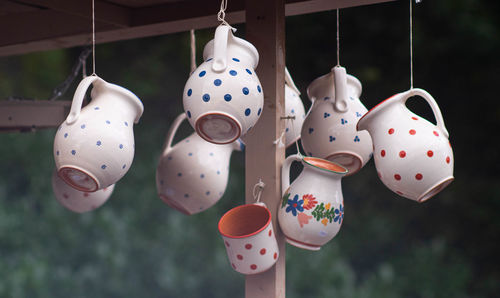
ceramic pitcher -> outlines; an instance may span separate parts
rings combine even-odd
[[[88,192],[92,192],[114,184],[126,174],[130,167],[134,156],[134,145],[133,124],[138,122],[143,112],[143,105],[139,98],[125,88],[107,82],[94,75],[87,77],[80,82],[74,95],[70,112],[67,118],[60,126],[57,131],[54,142],[54,156],[57,170],[60,177],[67,183],[77,190]],[[92,101],[82,109],[82,103],[86,92],[90,85],[94,85],[91,94]]]
[[[245,134],[254,126],[262,113],[263,101],[263,91],[255,70],[259,59],[259,55],[255,47],[250,43],[233,35],[231,26],[220,25],[216,30],[214,39],[209,42],[205,47],[203,55],[205,61],[192,73],[185,86],[183,96],[184,109],[190,123],[198,134],[204,139],[209,142],[220,144],[232,143]]]
[[[356,127],[357,121],[368,111],[358,98],[361,92],[361,83],[354,77],[346,74],[345,67],[334,67],[330,73],[314,80],[308,87],[308,95],[313,104],[304,121],[301,132],[302,146],[308,155],[322,158],[339,163],[349,170],[349,175],[356,173],[368,162],[372,154],[372,143],[370,135],[364,131],[357,132]]]
[[[358,123],[357,130],[367,130],[372,137],[374,145],[374,158],[379,177],[387,187],[401,196],[420,202],[427,200],[438,193],[453,180],[453,153],[448,137],[448,133],[439,107],[432,96],[424,90],[416,88],[395,95],[380,103],[368,112]],[[432,109],[437,123],[437,126],[410,111],[405,104],[408,99],[413,96],[419,96],[426,100]]]
[[[230,158],[233,150],[243,150],[243,144],[238,140],[229,144],[220,145],[207,142],[194,133],[172,147],[173,138],[182,121],[186,118],[185,114],[181,114],[176,118],[167,135],[166,142],[156,172],[156,183],[158,194],[162,201],[171,207],[185,214],[190,215],[198,213],[207,209],[213,205],[223,196],[228,182]]]
[[[285,161],[282,168],[282,189],[284,193],[278,213],[279,224],[286,237],[287,242],[297,247],[310,250],[318,250],[338,233],[343,222],[344,210],[343,198],[341,186],[341,178],[347,174],[348,170],[336,163],[313,157],[304,157],[297,155],[291,155]],[[302,163],[303,171],[290,186],[289,168],[294,160]]]
[[[286,121],[285,136],[285,143],[286,147],[290,146],[300,138],[301,129],[304,121],[305,115],[305,109],[300,96],[301,93],[295,85],[291,77],[287,68],[285,68],[285,115],[290,116],[294,116],[295,119]]]

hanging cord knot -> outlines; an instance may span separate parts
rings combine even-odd
[[[227,0],[222,0],[221,3],[220,9],[217,15],[217,20],[221,22],[221,25],[226,25],[232,28],[229,24],[229,23],[226,22],[225,17],[225,12],[227,8]]]
[[[285,139],[286,129],[286,127],[282,132],[280,136],[272,143],[279,146],[277,147],[284,147],[285,145],[285,143],[283,139]],[[280,117],[281,120],[285,120],[285,127],[287,123],[287,121],[292,121],[292,128],[293,126],[293,121],[295,120],[295,116],[293,115],[286,115],[288,116],[284,116]]]
[[[265,183],[263,182],[261,178],[259,178],[259,182],[258,183],[254,185],[253,192],[253,196],[257,203],[261,203],[260,202],[261,195],[265,187]]]
[[[190,32],[190,40],[191,60],[190,62],[191,72],[192,74],[195,70],[197,66],[196,65],[196,44],[195,33],[194,29],[191,29]]]

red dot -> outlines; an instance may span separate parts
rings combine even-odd
[[[448,155],[446,158],[446,163],[450,164],[448,163],[450,163],[450,158]]]
[[[412,128],[409,132],[410,135],[415,135],[416,133],[417,132],[413,129]]]
[[[406,156],[406,152],[404,151],[400,151],[399,154],[400,157],[403,158]]]
[[[388,132],[389,134],[393,134],[394,133],[394,129],[392,128],[390,128]]]
[[[272,235],[272,230],[271,231],[270,229],[268,234],[270,238]]]
[[[381,153],[380,153],[382,157],[385,157],[386,151],[385,150],[381,150]]]
[[[88,197],[89,195],[89,193],[84,193],[83,195],[84,197]]]
[[[433,156],[433,152],[434,151],[431,150],[427,151],[427,153],[428,157],[432,157]]]
[[[382,177],[381,173],[377,171],[378,177],[381,178],[382,178]]]
[[[277,259],[278,255],[277,252],[275,252],[273,257],[275,258],[273,259]]]
[[[439,136],[439,133],[437,131],[433,131],[433,133],[435,136]]]
[[[64,192],[63,196],[66,200],[67,199],[70,197],[65,193]]]
[[[234,263],[231,264],[234,269],[236,269],[236,267]]]
[[[400,195],[405,195],[400,191],[396,191],[396,193]]]
[[[238,261],[239,260],[243,260],[243,256],[239,254],[237,256]]]
[[[249,250],[250,248],[251,250],[252,246],[251,244],[247,244],[246,243],[245,248]]]
[[[253,270],[256,270],[257,269],[257,265],[255,264],[253,264],[249,267]]]
[[[401,180],[401,176],[399,174],[395,174],[394,176],[395,180],[399,180],[397,181]]]
[[[266,253],[266,249],[264,248],[260,250],[260,254],[263,255]]]
[[[419,120],[418,119],[417,117],[411,117],[411,119],[415,120]]]
[[[225,240],[225,245],[228,247],[231,245],[226,241]]]
[[[415,177],[417,180],[421,180],[423,177],[423,175],[419,173],[417,173]]]

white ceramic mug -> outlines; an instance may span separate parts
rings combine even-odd
[[[286,141],[285,142],[286,147],[290,146],[300,138],[301,134],[301,129],[304,121],[305,115],[305,109],[300,96],[301,93],[295,85],[289,73],[288,69],[285,68],[285,115],[290,116],[294,116],[295,119],[286,121],[285,136]]]
[[[205,61],[192,73],[185,86],[183,96],[184,109],[190,123],[198,134],[207,141],[218,144],[232,143],[245,134],[254,126],[262,113],[263,103],[263,91],[255,71],[259,58],[256,48],[248,42],[234,36],[230,27],[226,25],[220,25],[216,30],[214,40],[210,41],[205,47],[203,55]]]
[[[279,251],[273,228],[271,214],[267,207],[262,203],[257,203],[238,206],[225,213],[221,218],[218,225],[219,231],[224,242],[229,260],[233,269],[244,274],[255,274],[263,272],[272,267],[276,262],[279,256]]]
[[[52,185],[54,194],[56,199],[61,205],[70,210],[77,213],[82,213],[91,211],[103,205],[109,198],[113,192],[115,185],[111,185],[110,187],[104,188],[95,192],[82,192],[73,188],[67,184],[58,176],[56,171],[54,171],[52,177]]]
[[[374,147],[374,158],[379,177],[387,187],[401,196],[420,202],[427,200],[438,193],[453,181],[453,154],[446,127],[439,107],[432,96],[424,90],[416,88],[395,95],[380,103],[368,112],[358,123],[357,130],[367,130],[373,139]],[[413,96],[419,96],[426,100],[432,110],[437,122],[437,126],[410,111],[405,104],[408,99]]]
[[[356,173],[368,162],[372,154],[372,143],[370,135],[365,131],[356,131],[357,121],[368,111],[358,98],[361,93],[361,83],[354,77],[346,74],[345,67],[334,67],[330,73],[314,80],[308,87],[308,95],[313,104],[304,121],[301,132],[302,146],[308,155],[322,158],[339,163],[350,171],[348,175]]]
[[[88,76],[80,82],[74,95],[70,112],[67,118],[60,126],[57,131],[54,142],[54,156],[57,170],[60,177],[67,183],[77,190],[91,192],[104,188],[116,183],[130,168],[134,155],[134,147],[133,124],[138,122],[143,112],[143,106],[140,100],[130,91],[122,87],[108,83],[96,76]],[[92,99],[90,103],[82,108],[82,103],[86,92],[92,83],[93,87],[91,94]]]
[[[172,146],[173,139],[181,123],[187,116],[183,113],[176,118],[168,132],[163,152],[156,170],[156,184],[158,194],[162,201],[171,207],[185,214],[190,215],[204,211],[215,204],[223,196],[228,182],[230,158],[233,150],[243,150],[243,144],[238,140],[229,144],[219,145],[207,142],[195,133]]]

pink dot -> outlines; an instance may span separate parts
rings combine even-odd
[[[415,120],[419,120],[418,119],[417,117],[411,117],[411,119]]]
[[[401,176],[399,174],[395,174],[394,176],[395,180],[399,180],[397,181],[401,180]]]
[[[386,151],[385,150],[381,150],[381,153],[380,153],[382,157],[385,157],[386,153]]]
[[[63,196],[66,200],[67,199],[69,198],[68,194],[64,193]]]
[[[243,256],[239,254],[237,256],[238,261],[239,260],[243,260]]]
[[[272,230],[271,231],[270,229],[268,234],[270,238],[272,235]]]
[[[396,191],[396,193],[400,195],[405,195],[400,191]]]
[[[412,128],[409,132],[410,135],[415,135],[416,133],[417,132],[413,129]]]
[[[437,131],[433,131],[433,133],[435,136],[439,136],[439,133]]]
[[[273,259],[277,259],[278,255],[277,252],[275,252],[273,257],[275,258]]]
[[[256,270],[257,269],[257,265],[255,264],[253,264],[249,267],[253,270]]]
[[[84,193],[83,195],[84,197],[88,197],[89,195],[89,193]]]
[[[448,163],[450,163],[450,158],[448,155],[446,158],[446,163],[450,164]]]
[[[245,248],[249,250],[250,248],[251,250],[252,246],[251,244],[247,244],[246,243]]]
[[[260,250],[260,254],[263,255],[266,253],[266,249],[264,248]]]
[[[231,264],[234,269],[236,269],[236,267],[234,263]]]
[[[226,241],[225,240],[225,245],[228,247],[231,245]]]
[[[394,133],[394,129],[392,128],[390,128],[388,132],[389,134],[393,134]]]
[[[423,175],[419,173],[417,173],[415,177],[417,180],[421,180],[423,177]]]
[[[400,151],[399,154],[400,157],[403,158],[406,156],[406,152],[404,151]]]
[[[433,156],[433,152],[434,151],[431,150],[427,151],[427,153],[428,157],[432,157]]]

